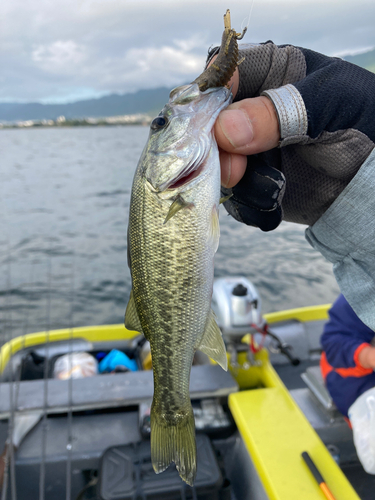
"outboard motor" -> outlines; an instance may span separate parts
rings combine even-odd
[[[261,299],[255,287],[250,281],[243,277],[230,277],[215,279],[213,287],[212,304],[212,308],[216,316],[217,323],[221,330],[225,339],[228,340],[240,341],[243,336],[248,333],[253,333],[263,329],[265,322],[261,314]]]
[[[241,342],[242,337],[246,334],[264,330],[265,322],[261,314],[261,299],[255,287],[250,281],[243,277],[230,277],[215,279],[213,287],[212,304],[212,308],[216,316],[216,321],[222,332],[230,358],[230,363],[233,368],[239,368],[238,359],[238,353],[246,350],[248,363],[243,368],[256,364],[253,354],[248,345]]]
[[[294,357],[291,351],[291,347],[271,332],[261,314],[261,299],[256,288],[250,281],[243,277],[227,277],[214,280],[212,300],[212,308],[216,316],[217,323],[221,330],[227,346],[227,350],[230,354],[232,367],[238,367],[237,356],[240,351],[247,351],[247,359],[250,365],[257,364],[254,359],[253,353],[257,351],[255,345],[267,347],[273,352],[284,354],[294,366],[299,364],[299,359]],[[251,346],[240,342],[245,334],[251,334]]]

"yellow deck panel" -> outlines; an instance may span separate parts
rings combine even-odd
[[[265,361],[264,365],[263,382],[267,387],[259,389],[248,390],[229,395],[229,406],[247,448],[267,494],[271,500],[324,500],[325,497],[300,455],[307,450],[322,474],[332,492],[337,500],[360,500],[358,496],[340,469],[334,461],[326,448],[290,395],[269,362]]]

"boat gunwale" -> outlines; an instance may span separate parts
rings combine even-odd
[[[3,373],[12,356],[23,349],[41,345],[47,342],[54,342],[75,339],[83,339],[89,342],[112,341],[129,339],[139,334],[137,332],[126,329],[123,324],[114,324],[110,325],[97,325],[54,330],[48,331],[41,331],[16,337],[3,344],[0,350],[0,375]],[[329,309],[332,304],[322,304],[324,305],[309,306],[267,313],[263,316],[267,323],[271,324],[286,321],[296,320],[302,322],[318,321],[327,319]]]

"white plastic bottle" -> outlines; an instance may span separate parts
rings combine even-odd
[[[365,471],[370,474],[375,474],[375,387],[368,390],[359,397],[357,399],[350,407],[348,413],[353,430],[353,437],[358,457]]]

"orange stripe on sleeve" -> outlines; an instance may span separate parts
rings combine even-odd
[[[351,377],[359,378],[370,374],[375,372],[372,368],[365,368],[360,365],[358,361],[358,356],[361,351],[364,347],[368,346],[370,344],[364,343],[359,346],[356,350],[354,356],[354,360],[357,366],[353,367],[345,368],[335,368],[330,365],[327,360],[325,352],[322,353],[320,363],[321,372],[324,379],[324,381],[330,372],[334,371],[344,378]]]
[[[333,370],[333,368],[328,362],[326,357],[326,353],[323,351],[321,356],[320,363],[320,367],[322,375],[324,380],[326,380],[327,375]]]
[[[341,376],[345,378],[348,377],[352,377],[359,378],[370,374],[374,372],[372,368],[366,369],[362,367],[358,366],[357,367],[345,368],[336,368],[335,371],[336,372]]]

